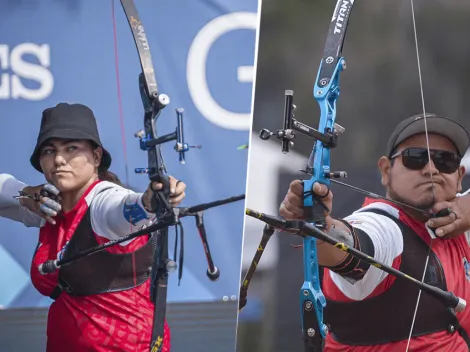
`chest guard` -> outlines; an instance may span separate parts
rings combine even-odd
[[[82,296],[127,290],[139,286],[150,278],[157,241],[157,236],[151,236],[147,243],[135,251],[130,253],[116,254],[103,250],[83,258],[59,269],[59,281],[58,285],[50,297],[55,300],[63,291],[73,296]],[[91,224],[89,208],[76,229],[63,254],[64,259],[98,245]]]
[[[333,338],[339,342],[348,345],[375,345],[394,342],[408,339],[418,296],[419,290],[416,286],[407,281],[396,278],[390,288],[382,294],[369,299],[351,302],[340,302],[327,299],[327,304],[325,310],[325,320],[328,324]],[[458,330],[467,342],[466,335],[452,310],[444,307],[439,301],[422,291],[412,336],[415,337],[446,330],[451,335]],[[421,280],[423,275],[426,259],[429,251],[428,245],[409,227],[388,213],[380,210],[374,209],[369,211],[385,216],[391,219],[400,227],[403,238],[403,251],[399,270],[411,276]],[[445,276],[441,262],[435,253],[431,250],[424,282],[447,291]]]

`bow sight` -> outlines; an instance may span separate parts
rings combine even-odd
[[[184,109],[180,108],[176,108],[177,120],[177,125],[174,132],[161,136],[155,138],[151,135],[146,134],[144,128],[133,135],[140,140],[140,149],[144,151],[149,151],[152,147],[176,140],[174,147],[174,150],[179,153],[179,158],[180,164],[185,164],[185,153],[189,151],[192,148],[202,149],[202,145],[189,146],[184,140],[183,115]],[[169,103],[169,97],[165,94],[159,94],[157,98],[162,110]],[[156,170],[151,170],[148,168],[136,168],[134,172],[139,174],[156,172]],[[149,93],[143,92],[140,93],[146,95]]]
[[[344,133],[345,128],[334,122],[333,128],[326,127],[323,133],[312,127],[300,122],[294,118],[296,107],[293,103],[293,90],[285,90],[285,101],[283,129],[278,129],[276,133],[274,133],[266,129],[262,129],[259,134],[259,138],[263,140],[269,140],[273,135],[282,142],[282,153],[289,153],[291,148],[294,146],[294,141],[296,137],[296,131],[314,140],[322,142],[326,148],[335,148],[338,144],[338,138],[340,134]],[[333,177],[337,178],[342,177],[347,177],[347,172],[337,172],[332,174],[325,174],[325,177]],[[313,172],[312,165],[307,164],[305,170],[299,170],[312,176]]]
[[[336,123],[334,123],[334,130],[327,128],[324,132],[320,132],[312,127],[300,122],[294,118],[295,114],[294,113],[297,108],[293,103],[293,90],[286,90],[285,94],[284,125],[284,129],[278,129],[275,137],[281,141],[282,145],[282,152],[287,154],[290,150],[290,148],[294,146],[295,132],[296,131],[315,140],[321,141],[326,146],[329,148],[333,148],[337,146],[339,134],[342,134],[345,130],[343,127]],[[261,129],[259,136],[262,140],[268,140],[275,134],[266,129]]]

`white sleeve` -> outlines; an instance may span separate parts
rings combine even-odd
[[[110,188],[103,190],[94,197],[90,206],[91,218],[92,227],[97,235],[112,240],[116,240],[140,229],[155,218],[155,214],[149,213],[145,210],[142,204],[142,193],[136,193],[132,191],[116,185]],[[129,244],[132,240],[121,243],[122,246]]]
[[[470,193],[470,189],[468,189],[468,190],[462,193],[458,193],[457,196],[464,196],[469,194]]]
[[[45,220],[38,215],[30,211],[26,208],[20,205],[19,200],[13,197],[18,195],[20,190],[24,189],[27,185],[8,174],[0,174],[0,216],[6,218],[22,223],[27,227],[40,227],[45,224]]]
[[[352,226],[365,232],[370,238],[374,247],[374,259],[387,265],[391,266],[395,258],[401,254],[403,250],[403,240],[400,228],[393,220],[385,216],[365,211],[358,211],[347,217],[344,220],[348,221]],[[362,300],[371,294],[380,283],[387,277],[387,273],[371,265],[361,280],[352,282],[331,271],[330,272],[332,280],[345,296],[353,300]]]
[[[467,243],[470,247],[470,230],[468,230],[464,232],[465,238],[466,236]],[[462,193],[458,193],[457,196],[457,197],[461,196],[465,196],[470,194],[470,189],[468,189],[468,190]]]

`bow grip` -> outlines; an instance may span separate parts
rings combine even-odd
[[[316,200],[315,194],[313,191],[313,186],[315,182],[321,183],[319,180],[311,179],[309,180],[304,180],[302,181],[304,189],[304,201],[305,221],[312,223],[317,227],[322,228],[326,228],[325,207],[322,203],[320,205],[321,199]]]
[[[157,213],[163,213],[170,210],[171,206],[168,200],[170,195],[170,184],[169,177],[163,174],[158,174],[151,177],[150,180],[153,182],[157,182],[162,184],[162,189],[158,190],[159,191],[154,191],[154,197],[152,197],[150,206],[152,210],[153,210]]]

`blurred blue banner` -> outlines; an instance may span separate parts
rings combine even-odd
[[[86,104],[94,110],[104,145],[113,156],[112,171],[126,182],[126,166],[129,170],[129,184],[140,192],[146,188],[148,177],[132,173],[134,168],[147,166],[147,153],[141,151],[133,134],[143,127],[143,111],[138,88],[138,75],[141,70],[137,52],[128,23],[119,1],[114,1],[119,70],[123,110],[124,132],[122,137],[119,109],[112,9],[112,1],[78,0],[45,0],[25,3],[21,1],[4,2],[0,14],[1,31],[0,38],[0,155],[1,173],[11,174],[23,182],[34,185],[45,182],[42,176],[28,162],[37,137],[42,110],[62,102]],[[245,193],[247,150],[236,150],[249,139],[250,116],[258,5],[256,0],[158,0],[134,0],[147,33],[160,91],[170,96],[171,101],[159,119],[160,134],[172,132],[176,124],[175,108],[183,107],[185,111],[185,138],[190,145],[201,144],[203,149],[188,152],[186,165],[180,165],[171,145],[161,147],[169,173],[188,184],[187,197],[183,205],[196,204]],[[222,275],[216,284],[207,280],[204,253],[193,219],[185,220],[185,264],[181,286],[177,286],[176,275],[171,275],[169,302],[205,301],[237,298],[239,284],[244,208],[243,201],[206,211],[205,221],[210,247]],[[39,295],[31,285],[29,277],[30,262],[37,242],[38,229],[30,229],[6,219],[0,219],[0,304],[6,308],[47,306],[51,301]]]

